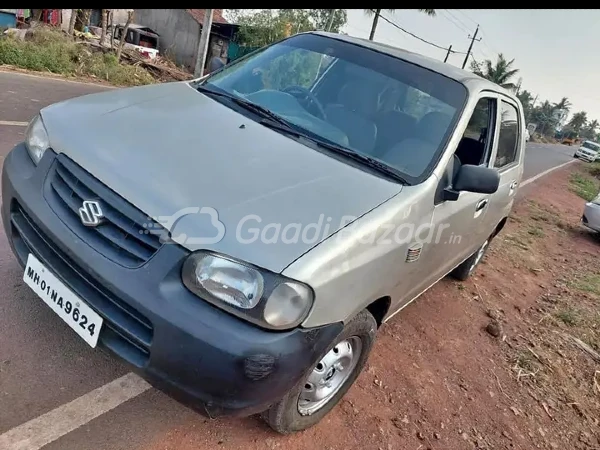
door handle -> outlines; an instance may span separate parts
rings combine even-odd
[[[510,186],[510,190],[515,190],[517,188],[518,184],[518,182],[517,181],[513,181]]]
[[[485,198],[485,199],[480,200],[476,205],[475,211],[477,212],[482,210],[486,207],[489,202],[489,199]]]

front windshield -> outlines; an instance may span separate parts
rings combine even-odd
[[[587,141],[585,141],[581,146],[581,147],[592,150],[597,152],[600,150],[600,146],[597,144]]]
[[[461,84],[442,75],[407,62],[357,45],[314,34],[302,34],[268,47],[208,77],[203,84],[209,88],[216,88],[264,107],[296,126],[322,139],[363,155],[375,158],[403,174],[408,181],[417,182],[435,163],[455,125],[467,96],[466,88]]]

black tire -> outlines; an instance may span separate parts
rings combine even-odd
[[[377,330],[377,324],[373,316],[368,311],[364,310],[347,323],[338,337],[319,357],[315,367],[327,353],[342,341],[355,336],[361,340],[362,348],[355,367],[339,389],[327,403],[310,415],[301,415],[298,408],[298,401],[307,377],[312,371],[314,367],[308,369],[301,381],[278,402],[262,413],[262,417],[272,429],[282,434],[287,434],[304,430],[316,424],[334,408],[352,385],[364,367],[374,342]]]
[[[577,154],[574,154],[573,157],[576,158],[577,158]]]
[[[460,281],[465,281],[472,275],[476,268],[481,262],[485,256],[491,240],[491,236],[466,260],[453,270],[450,275],[454,278]],[[480,252],[483,248],[483,253],[479,256]]]

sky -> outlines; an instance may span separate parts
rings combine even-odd
[[[520,70],[515,79],[515,84],[522,76],[522,88],[538,96],[537,105],[545,100],[554,103],[567,96],[572,104],[571,113],[583,110],[587,112],[588,118],[600,120],[600,60],[593,49],[600,43],[600,10],[508,10],[474,10],[436,9],[437,17],[430,17],[415,10],[396,10],[393,14],[383,9],[382,15],[406,30],[424,39],[447,49],[450,44],[452,49],[464,53],[450,55],[448,63],[461,67],[470,42],[469,38],[480,25],[478,36],[483,39],[473,44],[473,55],[478,62],[487,59],[495,61],[500,51],[509,60],[514,58],[514,67]],[[443,60],[447,52],[422,42],[380,19],[374,40]],[[373,18],[364,15],[364,10],[348,10],[348,21],[343,31],[353,36],[368,38]]]

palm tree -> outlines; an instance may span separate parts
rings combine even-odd
[[[569,122],[568,126],[574,130],[574,131],[578,132],[580,131],[582,127],[584,127],[587,122],[587,114],[585,111],[581,111],[574,114]]]
[[[557,109],[563,109],[567,111],[569,111],[572,104],[571,103],[568,99],[567,97],[563,97],[560,101],[560,102],[554,104],[554,107]]]
[[[526,121],[528,120],[531,112],[532,106],[533,95],[527,90],[523,90],[516,95],[518,97],[522,104],[525,117]]]
[[[506,89],[515,89],[516,85],[510,81],[519,71],[519,69],[513,69],[512,66],[514,62],[514,59],[507,61],[502,53],[498,53],[498,61],[494,64],[491,60],[486,60],[481,63],[476,63],[474,60],[471,64],[471,68],[474,73],[497,84]]]
[[[382,9],[365,9],[364,11],[367,16],[374,16],[371,30],[369,40],[373,40],[374,36],[377,26],[379,17]],[[418,11],[432,17],[436,16],[436,12],[435,9],[418,9]],[[395,12],[395,9],[387,9],[385,10],[392,14]]]

